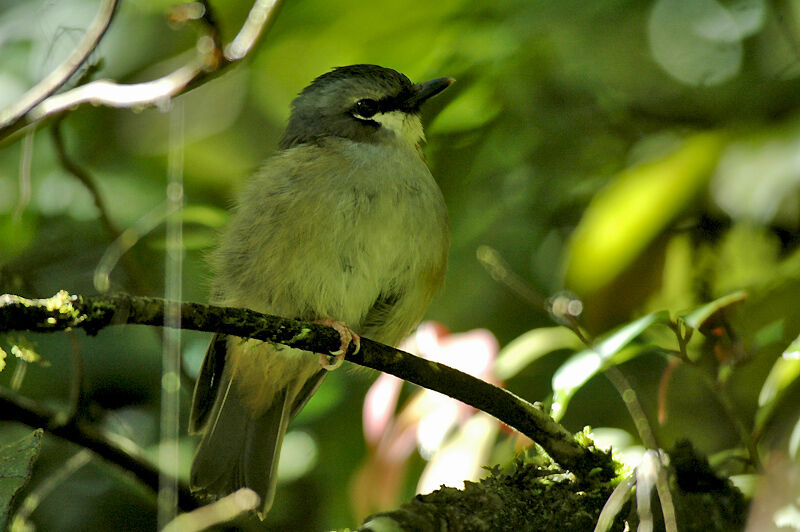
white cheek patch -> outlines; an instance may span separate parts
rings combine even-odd
[[[394,134],[399,138],[413,145],[418,144],[424,140],[424,134],[420,119],[417,115],[407,113],[397,110],[384,113],[377,113],[369,119],[377,122],[384,128]]]

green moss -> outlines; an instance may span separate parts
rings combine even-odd
[[[300,332],[292,337],[287,343],[291,345],[295,342],[300,341],[307,338],[311,332],[312,331],[308,328],[303,327]]]
[[[448,530],[452,529],[482,531],[563,531],[592,530],[604,504],[613,489],[611,483],[599,483],[594,486],[578,485],[571,476],[563,473],[542,453],[526,453],[517,459],[511,468],[505,471],[497,467],[490,469],[490,475],[479,483],[467,482],[463,491],[446,487],[429,494],[418,496],[395,512],[380,514],[397,522],[403,530]],[[623,530],[621,516],[612,530]]]

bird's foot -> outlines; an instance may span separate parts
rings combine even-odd
[[[322,368],[331,371],[338,368],[343,362],[350,343],[355,344],[355,354],[360,350],[360,336],[342,322],[327,318],[326,319],[314,320],[318,323],[335,329],[339,333],[341,342],[340,349],[329,354],[319,354],[319,363]]]

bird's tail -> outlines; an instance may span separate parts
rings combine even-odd
[[[191,467],[190,484],[193,491],[208,498],[216,499],[244,487],[250,488],[261,497],[261,510],[258,515],[263,518],[272,506],[277,482],[277,470],[282,442],[290,420],[294,418],[321,383],[327,372],[321,369],[308,378],[308,374],[276,391],[270,403],[263,411],[255,412],[244,403],[242,394],[232,376],[234,372],[227,358],[228,338],[223,335],[215,335],[203,362],[194,395],[190,420],[190,432],[202,435]]]
[[[190,475],[192,490],[213,498],[218,498],[244,487],[250,488],[261,497],[261,518],[268,512],[274,499],[277,477],[277,470],[282,442],[291,416],[291,402],[286,390],[279,392],[265,412],[257,417],[252,417],[249,409],[240,401],[232,387],[231,379],[221,383],[218,397],[195,455]]]

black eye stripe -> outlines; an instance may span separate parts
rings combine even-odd
[[[362,113],[371,111],[374,105],[374,111],[371,116],[379,112],[384,113],[398,110],[406,112],[416,112],[419,108],[409,108],[406,104],[414,95],[413,90],[409,89],[401,91],[398,95],[384,97],[377,100],[370,98],[363,98],[358,100],[353,107],[352,112],[366,118],[370,117]],[[368,107],[363,108],[359,108],[363,105]],[[369,108],[369,111],[364,110]]]
[[[402,90],[399,94],[392,96],[387,96],[377,100],[369,98],[363,98],[356,101],[351,108],[349,113],[353,118],[362,123],[374,127],[380,127],[380,123],[371,119],[378,113],[386,113],[394,111],[399,111],[407,113],[419,113],[419,106],[409,106],[407,102],[411,101],[414,95],[414,91],[411,88]]]

